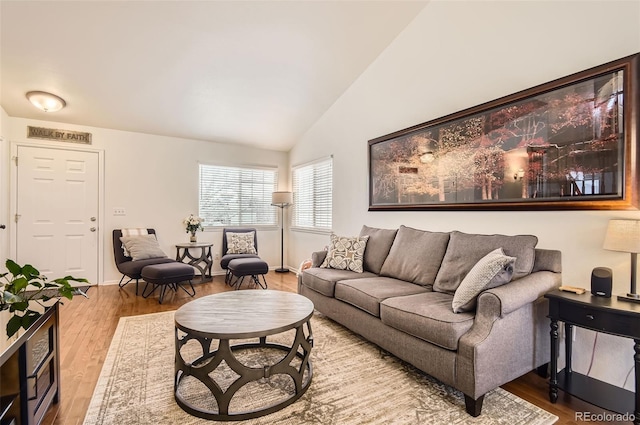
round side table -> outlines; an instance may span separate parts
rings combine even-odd
[[[176,244],[177,251],[176,260],[182,262],[186,259],[188,259],[187,263],[200,271],[201,278],[199,283],[211,281],[213,277],[211,273],[213,262],[211,250],[214,243],[207,243],[195,242],[193,243],[186,243]],[[194,250],[199,249],[199,256],[194,256],[191,252],[192,248]]]

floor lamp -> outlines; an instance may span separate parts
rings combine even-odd
[[[625,295],[620,295],[616,298],[622,300],[640,303],[640,294],[637,293],[636,281],[637,269],[637,255],[640,251],[640,220],[611,219],[609,222],[603,247],[604,249],[616,251],[626,252],[631,254],[630,292]]]
[[[277,207],[281,209],[281,267],[275,270],[275,272],[280,273],[284,273],[289,272],[289,269],[284,267],[283,259],[284,253],[284,209],[289,206],[293,204],[293,193],[284,191],[272,192],[272,205]]]

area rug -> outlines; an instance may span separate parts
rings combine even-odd
[[[263,417],[242,422],[244,424],[320,424],[324,425],[393,424],[472,424],[546,425],[556,423],[557,417],[500,388],[488,393],[485,398],[482,414],[475,419],[465,413],[463,394],[422,373],[317,312],[311,320],[315,346],[312,350],[313,378],[309,390],[296,402],[280,411]],[[158,313],[121,318],[110,347],[84,421],[85,425],[175,424],[186,425],[221,423],[197,418],[186,413],[175,403],[173,390],[174,368],[174,331],[173,312]],[[252,405],[262,399],[260,392],[254,395],[237,392],[238,404]],[[281,338],[290,338],[289,334],[281,334]],[[277,382],[268,384],[277,387]]]

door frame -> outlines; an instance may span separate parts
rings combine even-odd
[[[91,148],[83,146],[73,145],[54,145],[44,142],[11,142],[10,175],[10,213],[8,218],[11,223],[9,235],[9,253],[12,258],[16,258],[17,254],[17,227],[15,224],[15,216],[17,208],[17,170],[15,158],[18,156],[18,147],[31,147],[52,149],[70,151],[78,151],[98,154],[98,234],[97,251],[98,281],[93,283],[97,285],[104,281],[104,232],[103,230],[105,217],[104,210],[104,195],[105,179],[104,172],[105,168],[104,155],[104,149]]]

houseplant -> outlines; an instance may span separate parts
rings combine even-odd
[[[192,214],[183,220],[183,222],[186,226],[186,233],[191,233],[190,242],[197,242],[196,233],[197,230],[203,230],[202,224],[205,220]]]
[[[45,302],[53,298],[64,297],[71,300],[76,293],[87,297],[81,290],[70,285],[70,281],[87,283],[87,279],[68,276],[49,281],[46,276],[41,275],[37,269],[29,264],[22,266],[7,258],[5,265],[8,272],[0,274],[0,310],[8,309],[12,316],[7,323],[6,328],[7,336],[11,338],[21,327],[26,329],[43,314],[30,308],[30,302],[35,302],[43,306]]]

